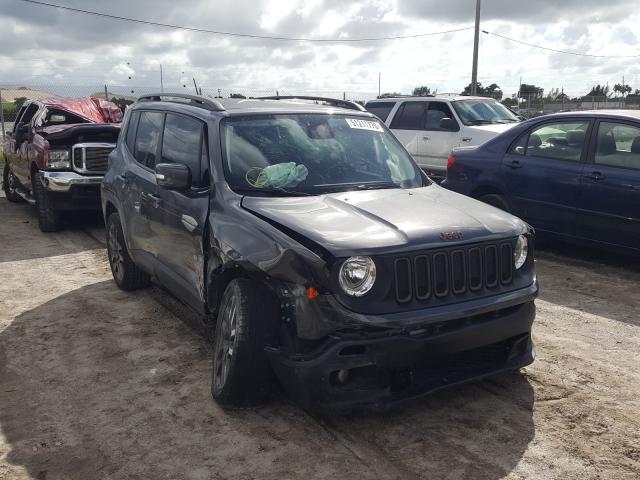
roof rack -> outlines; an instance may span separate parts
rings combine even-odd
[[[164,101],[190,105],[212,111],[225,111],[224,105],[217,101],[208,99],[201,96],[177,93],[156,93],[140,96],[137,101],[141,102]],[[170,99],[179,99],[190,100],[187,102],[179,101]]]
[[[355,102],[350,101],[331,98],[327,97],[307,96],[268,96],[264,97],[255,97],[255,99],[264,100],[291,100],[295,99],[306,100],[322,101],[331,105],[342,108],[361,111],[366,111],[363,106]]]

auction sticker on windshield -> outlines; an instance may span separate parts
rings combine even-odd
[[[361,119],[346,118],[346,121],[350,128],[368,130],[380,132],[383,132],[383,128],[378,122],[374,121],[361,120]]]

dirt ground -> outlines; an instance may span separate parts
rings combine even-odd
[[[310,415],[280,397],[263,408],[238,412],[224,412],[210,398],[210,357],[207,343],[165,308],[162,293],[153,288],[131,294],[119,291],[112,280],[103,246],[104,231],[98,219],[82,219],[60,234],[41,234],[30,206],[10,204],[0,197],[0,479],[330,479],[630,479],[640,479],[640,269],[624,258],[600,261],[591,253],[575,255],[573,251],[540,254],[537,266],[542,289],[534,331],[538,360],[523,371],[448,390],[413,402],[397,413],[326,419]]]

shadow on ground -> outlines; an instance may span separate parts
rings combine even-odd
[[[65,225],[59,232],[49,233],[44,233],[39,230],[36,209],[31,205],[24,203],[11,203],[4,198],[0,198],[0,208],[2,212],[3,228],[0,232],[0,263],[5,262],[42,258],[90,250],[105,247],[104,223],[100,212],[68,212],[64,214]]]
[[[376,478],[501,479],[519,463],[534,434],[532,415],[533,391],[525,376],[515,373],[446,391],[409,404],[405,409],[392,415],[347,417],[319,420],[280,399],[260,409],[237,412],[222,411],[211,399],[209,352],[207,343],[152,299],[157,293],[148,290],[130,294],[119,291],[110,279],[69,292],[18,316],[0,334],[0,427],[9,445],[7,465],[23,467],[35,479],[162,478],[206,479],[215,478]]]

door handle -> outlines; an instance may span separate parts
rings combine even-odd
[[[588,174],[583,175],[583,178],[596,182],[603,180],[605,177],[601,172],[595,171]]]
[[[472,137],[462,137],[462,142],[470,142],[472,139]]]
[[[141,197],[149,201],[154,208],[159,208],[161,204],[161,199],[158,195],[149,193],[142,192]]]
[[[514,160],[510,162],[512,163],[507,164],[508,167],[513,169],[517,169],[522,168],[522,164],[518,160]]]
[[[430,140],[430,137],[426,135],[423,135],[423,139],[426,140]]]

